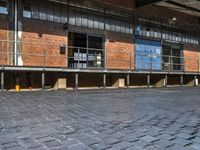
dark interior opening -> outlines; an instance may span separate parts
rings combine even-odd
[[[181,46],[177,44],[176,46],[176,44],[164,43],[162,47],[164,49],[162,50],[163,56],[163,70],[168,71],[168,70],[171,71],[181,71],[183,67],[182,64],[182,51]]]
[[[69,40],[68,59],[69,57],[68,63],[70,68],[99,68],[104,66],[104,59],[103,40],[103,36],[97,35],[90,35],[82,33],[79,33],[69,32]]]

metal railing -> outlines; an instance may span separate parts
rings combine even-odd
[[[0,40],[0,66],[14,66],[14,59],[18,59],[17,60],[18,64],[17,66],[34,67],[43,67],[41,68],[50,67],[60,68],[77,69],[110,69],[127,70],[134,71],[132,70],[149,71],[161,71],[200,72],[200,58],[196,57],[182,56],[158,55],[143,53],[137,53],[133,50],[126,50],[104,49],[87,48],[68,46],[64,47],[67,51],[61,51],[62,45],[56,44],[51,44],[53,41],[46,42],[44,43],[36,41],[24,42],[23,41],[17,42],[18,52],[15,58],[13,51],[13,47],[14,41]]]

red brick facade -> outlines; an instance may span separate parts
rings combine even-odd
[[[133,69],[134,63],[134,45],[133,36],[129,35],[124,35],[107,32],[106,35],[106,41],[105,46],[107,59],[106,60],[106,68],[111,69]]]
[[[190,45],[185,45],[184,50],[184,59],[185,71],[193,72],[197,72],[200,71],[200,49],[197,47]]]
[[[9,46],[8,39],[9,30],[8,27],[8,22],[5,18],[5,16],[3,16],[3,19],[1,17],[0,19],[0,64],[4,64],[5,65],[9,64],[8,61],[8,44]],[[1,15],[0,18],[1,16],[2,17]]]
[[[28,20],[24,20],[23,23],[23,30],[22,39],[23,43],[22,48],[22,59],[25,66],[42,66],[44,65],[50,67],[66,67],[67,65],[67,59],[66,54],[60,54],[60,46],[63,45],[67,45],[67,37],[63,29],[63,25],[54,23],[39,21],[35,20],[35,21]]]

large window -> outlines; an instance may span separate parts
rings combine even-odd
[[[135,34],[138,36],[149,37],[147,38],[161,39],[169,41],[173,41],[178,43],[179,42],[194,44],[199,44],[199,36],[196,35],[186,34],[181,33],[168,30],[162,30],[159,28],[151,27],[149,26],[139,25],[136,27]]]
[[[84,27],[96,29],[122,33],[129,34],[133,34],[133,28],[131,24],[131,18],[127,19],[127,17],[123,18],[118,16],[113,17],[112,15],[108,16],[104,14],[106,14],[106,12],[96,12],[96,11],[77,8],[71,8],[67,9],[67,6],[64,7],[50,6],[34,4],[29,4],[27,1],[24,6],[23,16],[26,18],[31,18],[40,20],[44,20],[59,23],[68,23],[71,25]]]
[[[8,5],[7,7],[8,4],[7,0],[0,0],[0,14],[8,14]]]
[[[137,39],[136,42],[136,69],[139,70],[155,70],[174,71],[181,71],[183,68],[183,61],[182,46],[179,44],[167,43],[165,42],[161,44],[162,43],[158,41],[139,39]]]
[[[136,41],[136,69],[139,70],[162,70],[162,52],[161,43],[157,41],[148,40],[138,39]]]
[[[162,55],[163,59],[163,70],[169,71],[167,70],[174,71],[178,71],[182,70],[183,66],[183,62],[182,51],[181,45],[177,44],[165,43],[163,43],[162,47],[163,51],[162,49],[163,57]]]
[[[103,48],[104,40],[103,36],[93,35],[80,33],[76,33],[70,32],[69,35],[69,40],[68,59],[68,66],[71,68],[99,68],[104,67],[104,50]]]

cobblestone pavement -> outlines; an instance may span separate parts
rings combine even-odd
[[[50,91],[11,93],[0,93],[0,149],[7,150],[22,150],[26,149],[31,150],[102,150],[163,150],[200,150],[200,88],[170,88],[168,89],[133,89],[86,91]]]

